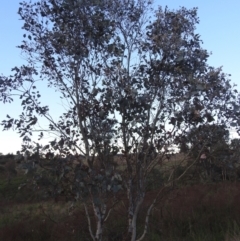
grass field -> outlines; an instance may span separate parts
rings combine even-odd
[[[178,186],[170,192],[166,193],[162,197],[151,214],[149,230],[145,240],[154,241],[162,240],[167,241],[234,241],[240,240],[240,182],[201,183],[184,181]],[[7,179],[3,167],[0,176],[0,240],[13,241],[63,241],[67,240],[74,241],[86,241],[91,240],[88,230],[87,222],[83,207],[79,202],[73,210],[69,211],[69,203],[63,200],[53,200],[50,198],[41,199],[41,190],[33,191],[26,187],[19,190],[18,188],[20,184],[26,182],[29,176],[20,173],[16,176],[11,177],[10,181]],[[109,241],[113,240],[120,241],[125,233],[127,221],[126,218],[126,196],[122,193],[120,202],[115,208],[106,224],[104,231],[104,240]],[[150,178],[148,191],[140,213],[139,221],[137,227],[140,233],[143,228],[145,215],[150,202],[157,192],[158,185],[154,185],[154,180],[159,177],[159,169]],[[89,213],[93,221],[94,221],[93,213]]]

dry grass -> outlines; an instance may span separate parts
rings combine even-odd
[[[165,192],[152,212],[150,219],[149,232],[145,240],[148,241],[156,241],[160,240],[171,241],[240,241],[240,183],[225,182],[221,183],[186,185],[169,192]],[[60,200],[58,203],[50,200],[44,202],[34,201],[18,201],[14,195],[12,198],[12,192],[16,190],[17,185],[26,177],[14,177],[9,185],[6,179],[0,180],[0,191],[6,192],[4,196],[0,196],[0,240],[13,241],[60,241],[71,240],[69,241],[91,240],[89,234],[84,210],[80,204],[69,214],[69,204]],[[126,211],[127,199],[124,193],[118,195],[118,199],[122,201],[111,214],[104,231],[104,241],[121,241],[126,230]],[[139,216],[138,229],[139,235],[143,228],[146,211],[157,192],[157,185],[148,190]],[[181,155],[171,156],[171,160],[164,163],[167,168],[183,159]],[[159,172],[153,177],[153,181],[160,182]],[[27,190],[22,195],[30,196],[31,192]],[[94,215],[90,212],[94,226],[95,224]]]
[[[219,184],[205,185],[201,184],[192,186],[185,187],[170,192],[166,192],[155,208],[151,215],[150,222],[149,233],[145,240],[187,241],[209,240],[214,241],[235,241],[239,240],[240,210],[240,183],[221,183]],[[56,203],[52,201],[47,202],[29,203],[18,204],[14,203],[2,203],[0,211],[0,240],[17,241],[28,240],[43,241],[67,240],[75,241],[80,240],[90,240],[84,211],[80,205],[69,216],[68,209],[68,204],[63,202]],[[104,232],[105,236],[105,240],[121,241],[126,229],[126,218],[124,214],[126,210],[123,204],[128,204],[124,194],[118,197],[123,200],[114,211],[108,221]],[[153,190],[148,192],[139,217],[138,228],[139,235],[143,227],[145,214],[148,207],[157,192]]]
[[[240,236],[236,236],[236,237],[227,238],[226,241],[240,241]]]

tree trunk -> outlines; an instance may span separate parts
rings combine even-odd
[[[87,217],[88,225],[90,236],[91,236],[93,241],[102,241],[103,227],[104,218],[106,211],[106,205],[102,205],[104,206],[101,208],[97,205],[93,203],[92,203],[95,216],[96,220],[96,230],[95,237],[92,230],[92,227],[90,217],[88,211],[87,205],[85,204],[84,203],[85,212]]]
[[[137,201],[136,206],[134,212],[133,218],[132,221],[132,230],[131,241],[136,241],[137,229],[136,230],[137,226],[137,219],[140,208],[141,205],[143,201],[143,197],[142,197]]]
[[[93,204],[93,207],[96,219],[97,220],[95,240],[98,241],[102,241],[103,227],[104,218],[106,213],[106,207],[105,203],[102,207],[97,206],[99,205]]]
[[[129,240],[134,241],[136,240],[137,230],[136,228],[137,224],[137,219],[141,204],[142,204],[144,197],[144,193],[137,193],[138,199],[137,197],[134,201],[133,193],[132,180],[129,180],[128,185],[128,203],[129,207],[128,208],[128,233],[126,237],[125,236],[125,240]]]

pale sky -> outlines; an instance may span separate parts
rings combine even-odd
[[[203,47],[212,53],[209,59],[209,64],[215,67],[223,66],[223,72],[233,75],[231,77],[232,82],[238,85],[237,89],[240,91],[240,62],[239,58],[240,54],[240,0],[160,0],[155,0],[155,5],[167,6],[171,9],[178,9],[180,5],[189,8],[198,7],[198,15],[200,19],[200,23],[197,28],[196,33],[200,34],[201,38],[204,42]],[[12,67],[24,65],[24,60],[20,55],[20,50],[15,47],[20,44],[23,39],[23,33],[21,29],[22,24],[17,13],[20,1],[16,0],[3,0],[0,6],[0,31],[1,35],[0,42],[0,74],[9,75]],[[0,126],[0,153],[6,154],[11,152],[14,153],[21,148],[21,140],[15,131],[6,131],[2,132],[2,126]],[[18,102],[11,104],[6,104],[0,103],[0,122],[5,119],[7,114],[13,117],[18,117],[21,112],[20,105]],[[60,101],[53,98],[49,89],[42,87],[45,103],[55,103],[54,112],[61,105]]]

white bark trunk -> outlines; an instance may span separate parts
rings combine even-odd
[[[101,211],[99,207],[93,204],[93,207],[96,219],[97,219],[97,226],[96,231],[95,240],[100,241],[102,240],[102,218]]]
[[[139,213],[140,207],[144,199],[145,194],[142,190],[143,188],[142,183],[139,184],[141,184],[138,190],[137,191],[137,197],[134,201],[132,181],[131,178],[128,182],[128,188],[127,186],[128,192],[128,206],[129,204],[128,211],[128,235],[131,239],[131,241],[135,241],[137,233],[136,234],[137,228],[137,218]]]
[[[92,231],[91,222],[87,207],[85,203],[84,202],[84,207],[88,222],[88,226],[90,235],[93,241],[95,241],[95,238]]]
[[[97,225],[95,239],[97,241],[101,241],[102,239],[103,228],[103,224],[106,212],[106,204],[103,204],[101,208],[97,205],[96,206],[93,202],[93,207],[96,219],[97,219]]]
[[[95,237],[92,230],[91,221],[89,214],[88,209],[86,204],[84,204],[85,212],[87,217],[89,232],[91,237],[93,241],[100,241],[102,240],[103,226],[104,219],[106,212],[106,205],[103,205],[101,208],[93,203],[93,208],[96,219],[97,224],[96,226],[96,230]]]
[[[131,241],[136,241],[136,235],[137,235],[136,233],[137,219],[140,208],[141,205],[143,201],[143,197],[141,197],[139,201],[138,201],[133,215],[132,222],[132,228]]]
[[[147,233],[149,222],[149,218],[151,211],[155,204],[156,200],[156,198],[153,203],[152,203],[148,209],[146,217],[145,222],[144,230],[142,236],[138,239],[135,241],[142,241]]]

